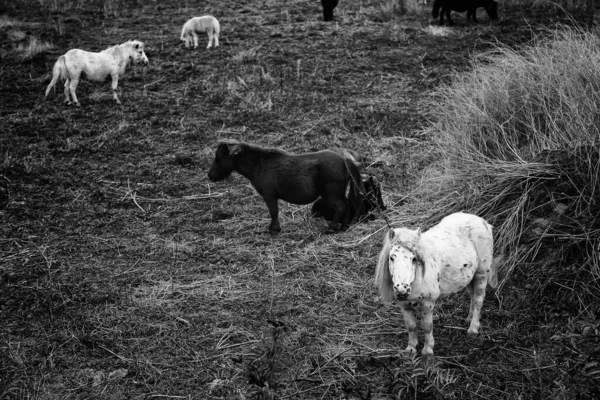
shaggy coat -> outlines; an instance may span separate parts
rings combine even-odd
[[[65,103],[71,104],[69,93],[74,103],[79,108],[80,104],[76,95],[76,89],[82,73],[88,80],[102,82],[110,75],[112,82],[111,86],[114,100],[117,104],[121,104],[117,94],[118,79],[125,73],[127,65],[131,62],[148,64],[148,59],[144,52],[144,43],[137,40],[131,40],[122,44],[111,47],[98,53],[76,49],[72,49],[58,58],[53,68],[53,77],[45,92],[45,98],[55,85],[59,78],[65,81],[64,89]]]
[[[198,33],[202,33],[206,32],[208,37],[208,43],[207,48],[210,48],[212,44],[215,48],[219,46],[220,25],[218,21],[215,17],[208,15],[189,19],[183,26],[180,38],[180,40],[184,42],[186,47],[189,48],[193,42],[195,48],[197,48],[199,44],[199,40]]]
[[[493,244],[492,227],[483,219],[472,214],[456,213],[446,217],[437,225],[425,232],[403,228],[391,229],[386,236],[376,269],[375,282],[383,301],[399,300],[409,335],[408,345],[405,351],[415,353],[418,342],[416,330],[417,326],[415,311],[420,305],[422,313],[421,327],[425,334],[425,342],[422,355],[432,355],[434,344],[432,310],[438,298],[467,289],[472,297],[467,321],[471,323],[468,332],[469,336],[477,335],[480,325],[480,313],[488,283],[495,288],[497,284],[496,263],[493,263]]]

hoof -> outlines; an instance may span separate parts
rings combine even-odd
[[[469,329],[467,333],[467,334],[469,338],[474,338],[478,335],[478,331],[473,329]]]
[[[400,352],[400,356],[405,357],[411,357],[415,355],[416,353],[416,348],[409,346],[407,346],[407,348],[401,351]]]
[[[269,230],[269,233],[273,235],[277,234],[281,232],[281,227],[279,226],[270,226],[268,230]]]
[[[422,353],[421,351],[422,357],[428,358],[426,357],[433,357],[434,355],[433,349],[431,348],[423,348]]]

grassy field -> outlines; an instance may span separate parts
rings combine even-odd
[[[485,204],[502,205],[493,199],[478,203],[480,185],[434,186],[448,166],[440,166],[440,132],[450,132],[449,107],[440,107],[440,89],[472,71],[472,57],[501,45],[518,50],[560,17],[543,9],[501,8],[502,20],[491,25],[481,9],[478,24],[467,24],[462,14],[453,28],[430,26],[430,6],[412,6],[409,13],[393,12],[388,1],[342,0],[335,12],[337,23],[322,23],[320,3],[312,0],[166,1],[9,1],[2,4],[0,22],[0,345],[0,399],[523,399],[591,399],[600,397],[600,344],[597,294],[560,282],[569,301],[559,302],[539,271],[505,267],[501,290],[487,293],[480,335],[474,340],[466,336],[469,298],[465,292],[439,302],[434,314],[435,360],[402,357],[398,352],[406,347],[407,336],[399,307],[381,304],[372,283],[375,265],[388,224],[381,218],[333,235],[324,234],[326,222],[310,218],[309,207],[280,203],[281,234],[269,236],[267,207],[245,178],[237,175],[217,184],[208,182],[207,173],[219,138],[231,138],[301,152],[337,146],[358,150],[366,159],[362,169],[381,180],[391,226],[431,227],[443,214],[460,209],[490,213]],[[98,51],[133,38],[145,41],[150,65],[131,68],[119,83],[122,106],[114,105],[108,84],[81,82],[77,92],[82,108],[64,106],[61,83],[46,101],[43,96],[56,58],[72,47]],[[222,24],[219,49],[185,49],[179,41],[180,28],[189,17],[212,13]],[[591,273],[570,282],[599,278]],[[511,193],[524,190],[512,183]]]

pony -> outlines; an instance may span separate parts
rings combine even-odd
[[[368,220],[374,220],[376,217],[376,213],[385,211],[386,207],[382,198],[381,186],[376,177],[371,175],[361,174],[362,184],[366,192],[360,193],[362,200],[359,204],[359,208],[356,210],[349,206],[346,212],[349,216],[355,216],[356,222],[360,222]],[[332,220],[335,214],[335,210],[330,207],[321,197],[312,205],[311,212],[312,216],[316,218],[323,218],[328,221]],[[350,190],[356,190],[352,186]]]
[[[110,47],[100,52],[90,52],[78,49],[72,49],[58,58],[53,68],[53,77],[45,92],[46,98],[60,77],[64,82],[65,104],[71,105],[70,94],[75,106],[81,107],[76,95],[76,89],[83,72],[88,80],[102,82],[110,75],[112,82],[111,86],[114,100],[117,104],[121,104],[117,94],[118,78],[125,73],[126,68],[130,62],[148,64],[148,59],[144,52],[144,43],[137,40],[130,40],[122,44]]]
[[[381,212],[386,210],[382,197],[380,184],[376,177],[369,175],[361,174],[362,185],[365,190],[363,193],[355,193],[354,196],[361,196],[362,200],[358,205],[358,209],[351,209],[354,207],[348,207],[346,212],[351,216],[355,216],[358,222],[366,220],[375,220],[374,212]],[[311,209],[312,216],[316,218],[323,218],[328,221],[332,220],[335,214],[335,210],[330,207],[322,198],[318,198],[313,205]],[[360,166],[361,157],[356,151],[338,147],[330,147],[329,150],[336,152],[346,159],[348,159]],[[358,187],[351,182],[349,191],[358,190]]]
[[[497,264],[493,259],[493,243],[492,226],[476,215],[459,212],[446,216],[441,222],[422,234],[421,229],[391,228],[385,236],[383,247],[379,255],[375,276],[375,284],[378,288],[382,301],[387,302],[398,299],[408,332],[408,345],[403,352],[414,353],[418,344],[415,310],[421,307],[422,317],[421,327],[424,332],[425,343],[421,353],[425,356],[432,356],[434,344],[432,310],[438,298],[467,289],[471,296],[469,313],[466,321],[470,324],[467,334],[474,338],[478,333],[480,325],[480,315],[487,284],[494,288],[497,284]]]
[[[333,12],[335,8],[338,4],[338,0],[321,0],[321,4],[323,9],[323,20],[327,22],[328,21],[333,21]]]
[[[437,18],[439,14],[440,21],[440,25],[443,25],[444,21],[444,13],[449,25],[454,25],[454,22],[451,17],[451,11],[462,12],[467,12],[467,22],[472,16],[473,22],[477,23],[476,11],[478,7],[483,7],[491,20],[498,20],[498,15],[497,11],[498,7],[498,3],[494,0],[435,0],[432,9],[432,14],[433,18]]]
[[[198,48],[198,33],[206,32],[208,36],[208,42],[207,49],[211,47],[211,42],[215,48],[219,46],[220,25],[218,21],[215,17],[208,15],[199,17],[194,17],[188,20],[183,26],[180,39],[185,43],[186,48],[190,48],[193,38],[194,48]]]
[[[328,150],[299,154],[290,154],[280,149],[262,147],[229,139],[220,142],[217,146],[214,160],[208,173],[209,180],[213,182],[220,181],[226,178],[234,171],[249,179],[250,183],[263,198],[268,208],[271,219],[269,230],[272,235],[282,231],[278,219],[278,199],[294,204],[302,205],[311,203],[320,197],[336,212],[328,226],[332,232],[348,225],[346,210],[349,206],[354,207],[362,200],[357,196],[351,195],[346,199],[346,188],[350,180],[359,185],[359,191],[364,193],[359,166],[350,159],[346,159],[332,150]]]

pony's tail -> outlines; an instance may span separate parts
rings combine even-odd
[[[220,25],[219,21],[215,18],[213,20],[213,26],[214,34],[217,36],[221,35],[220,34]]]
[[[494,258],[492,262],[490,274],[488,276],[488,285],[494,289],[498,287],[498,265],[502,262],[502,258],[503,257],[499,256]]]
[[[432,17],[434,18],[438,18],[439,14],[439,11],[441,7],[441,0],[435,0],[433,4],[432,13]]]
[[[45,97],[47,97],[50,91],[55,85],[59,78],[64,81],[66,77],[66,63],[64,55],[63,55],[58,58],[53,68],[53,76],[51,81],[47,88],[45,93]]]
[[[389,254],[391,247],[391,238],[395,235],[392,227],[385,235],[383,246],[379,256],[375,274],[374,283],[377,288],[378,288],[382,301],[387,302],[392,301],[394,297],[393,288],[393,284],[389,268]]]
[[[367,201],[366,196],[366,192],[362,180],[360,170],[356,163],[347,157],[343,157],[350,173],[350,181],[349,202],[349,206],[352,213],[349,217],[351,223],[357,222],[361,217],[363,209],[363,202]]]

